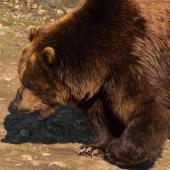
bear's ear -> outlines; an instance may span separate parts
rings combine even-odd
[[[55,50],[51,47],[46,47],[43,51],[43,58],[46,64],[51,65],[55,64],[56,63]]]
[[[29,26],[27,29],[27,30],[29,37],[28,37],[30,41],[34,41],[32,40],[37,36],[40,29],[40,27],[33,26]]]

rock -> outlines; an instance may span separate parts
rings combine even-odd
[[[37,9],[38,7],[38,5],[37,4],[33,4],[32,7],[32,9]]]
[[[14,7],[15,9],[19,9],[21,7],[19,5],[15,5]]]
[[[60,17],[64,15],[64,11],[60,9],[58,9],[57,12],[58,17]]]
[[[30,137],[30,132],[26,129],[22,129],[19,134],[21,137],[28,138]]]
[[[42,10],[38,10],[38,14],[41,15],[47,12],[45,11],[47,10],[40,9]]]
[[[61,168],[66,168],[67,166],[64,162],[60,161],[57,161],[49,163],[49,166],[53,166],[56,165],[60,167]]]

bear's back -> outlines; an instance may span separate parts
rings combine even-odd
[[[159,35],[160,38],[164,40],[167,40],[170,47],[170,0],[135,0],[135,1],[139,6],[141,11],[141,15],[145,17],[147,19],[149,28]]]

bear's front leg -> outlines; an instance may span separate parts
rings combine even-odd
[[[162,147],[165,141],[168,136],[168,130],[167,123],[163,117],[163,114],[162,116],[157,114],[153,114],[153,116],[145,114],[135,118],[129,122],[129,124],[120,138],[112,140],[106,148],[105,155],[106,153],[106,159],[113,163],[123,167],[134,166],[142,164],[152,165],[155,161],[160,155]]]
[[[93,143],[89,145],[83,145],[78,152],[78,155],[81,156],[81,155],[86,156],[101,156],[103,151],[103,150],[108,143],[109,142],[113,139],[113,136],[111,128],[111,123],[112,123],[111,119],[109,119],[108,115],[103,111],[105,111],[102,99],[98,99],[92,103],[85,104],[83,108],[87,108],[85,109],[84,109],[89,123],[93,132],[94,132],[95,136],[95,138]]]

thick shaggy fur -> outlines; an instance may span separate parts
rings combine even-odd
[[[30,37],[31,42],[25,47],[19,66],[19,71],[22,87],[27,88],[42,100],[42,102],[50,107],[53,107],[60,104],[64,105],[73,103],[83,111],[87,116],[88,120],[96,134],[96,140],[92,147],[102,149],[105,153],[106,157],[117,163],[125,165],[132,165],[147,161],[153,162],[159,156],[163,144],[168,137],[170,130],[170,50],[167,44],[148,27],[148,21],[141,15],[138,5],[132,0],[87,0],[82,2],[72,13],[61,19],[47,26],[32,30]],[[47,59],[44,60],[43,51],[47,47],[52,48],[51,52],[48,52]]]

